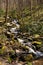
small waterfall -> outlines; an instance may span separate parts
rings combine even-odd
[[[20,25],[18,22],[19,21],[14,19],[12,22],[12,24],[16,25],[17,26],[10,29],[11,33],[18,34],[19,33],[18,29],[19,31]]]

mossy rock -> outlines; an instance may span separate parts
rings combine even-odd
[[[34,36],[35,38],[39,38],[41,36],[39,34],[35,34]]]
[[[4,24],[5,20],[0,20],[0,26]]]
[[[24,56],[25,61],[31,61],[33,58],[32,54],[27,54],[29,55]]]
[[[3,31],[3,28],[1,26],[0,28],[0,33],[4,32]]]
[[[7,37],[3,34],[1,34],[0,37],[0,42],[3,43],[7,40]]]
[[[27,65],[32,65],[32,63],[31,62],[27,62]]]
[[[7,46],[3,46],[2,49],[4,52],[7,48]]]
[[[8,63],[11,63],[12,61],[13,60],[9,57],[7,57]]]
[[[39,41],[33,41],[32,44],[42,45],[41,44],[43,43]]]
[[[3,46],[1,50],[0,48],[0,54],[2,54],[3,55],[7,53],[8,48],[5,46]]]

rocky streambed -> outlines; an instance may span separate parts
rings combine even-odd
[[[18,20],[13,20],[12,22],[8,22],[3,25],[3,23],[1,27],[0,25],[0,65],[39,65],[37,64],[42,65],[43,65],[43,36],[38,35],[40,34],[33,35],[29,35],[29,33],[22,33],[20,30],[20,23],[18,23]],[[4,59],[3,60],[3,58],[4,58]]]

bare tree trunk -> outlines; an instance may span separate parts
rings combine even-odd
[[[16,2],[17,1],[13,0],[13,7],[12,8],[13,10],[16,9]]]
[[[40,0],[39,1],[37,0],[38,2],[38,9],[39,7],[38,14],[38,21],[39,23],[40,13]]]
[[[2,7],[2,0],[0,0],[0,10]]]
[[[30,4],[31,14],[31,22],[33,18],[32,12],[33,2],[33,0],[31,0],[31,6]]]
[[[6,24],[7,23],[7,19],[8,9],[8,0],[6,0],[6,8],[5,19]]]
[[[38,2],[38,0],[35,0],[35,10],[37,10]],[[35,11],[35,16],[34,17],[36,18],[34,18],[37,23],[36,15],[37,16]],[[37,13],[38,15],[38,12]]]

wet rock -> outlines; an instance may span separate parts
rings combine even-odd
[[[2,26],[3,25],[5,21],[3,20],[1,21],[0,22],[0,26]]]
[[[15,33],[15,32],[17,28],[15,27],[16,28],[12,28],[10,29],[11,33]]]
[[[31,61],[33,58],[34,57],[30,54],[22,54],[21,56],[20,54],[19,60],[23,61],[23,62],[27,61]]]
[[[11,23],[7,23],[6,25],[11,27],[13,25]]]
[[[14,19],[12,22],[12,24],[16,24],[17,22],[18,21]]]
[[[5,33],[10,35],[11,33],[8,31]]]
[[[5,33],[7,31],[4,27],[0,27],[0,34]]]
[[[0,34],[3,33],[3,29],[4,28],[0,27]]]
[[[17,23],[16,26],[19,30],[20,26],[19,23],[18,25]]]
[[[43,48],[42,46],[39,50],[42,52],[43,52]]]

